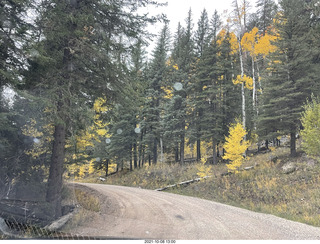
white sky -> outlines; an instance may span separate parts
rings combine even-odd
[[[168,0],[168,6],[164,8],[168,18],[170,20],[170,24],[171,32],[174,31],[175,33],[179,20],[184,27],[185,23],[185,20],[187,17],[188,12],[191,7],[192,10],[194,27],[196,27],[197,23],[204,8],[207,10],[209,18],[210,20],[216,9],[220,15],[225,10],[231,10],[232,0]]]
[[[148,9],[149,14],[153,15],[161,13],[165,13],[170,21],[170,28],[171,36],[173,36],[177,30],[178,22],[180,22],[182,26],[185,26],[185,20],[187,17],[190,7],[192,11],[193,27],[193,31],[197,29],[197,24],[201,14],[204,8],[207,10],[209,19],[210,21],[216,9],[222,18],[225,10],[227,10],[229,14],[232,10],[232,4],[233,0],[157,0],[161,3],[168,2],[168,5],[164,7]],[[164,24],[160,24],[155,26],[152,26],[150,31],[155,34],[158,34],[162,28]],[[256,4],[256,0],[249,0],[252,8],[253,11]],[[151,43],[147,51],[151,51],[154,44],[155,43]],[[241,1],[238,1],[239,5]]]

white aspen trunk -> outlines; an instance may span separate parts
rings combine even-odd
[[[258,108],[257,110],[256,101],[256,88],[255,71],[255,64],[254,57],[252,57],[252,71],[253,87],[253,113],[254,111],[257,115]],[[257,128],[257,124],[255,120],[254,121],[254,129],[256,132]]]
[[[260,94],[263,94],[263,92],[261,84],[261,80],[259,66],[257,62],[257,68],[258,82],[259,86]]]
[[[241,86],[242,102],[242,119],[243,127],[245,130],[246,126],[246,116],[245,101],[245,97],[244,84],[243,81]],[[239,48],[240,61],[241,73],[241,77],[242,79],[244,75],[243,58],[241,44],[241,40],[239,38],[238,42]],[[244,138],[245,140],[247,139],[245,138]]]
[[[255,66],[254,57],[252,57],[252,71],[253,87],[253,108],[255,112],[256,109],[256,89],[255,74]]]
[[[246,118],[245,103],[245,93],[244,88],[244,84],[243,82],[241,86],[242,102],[242,119],[243,127],[245,130],[246,126]]]

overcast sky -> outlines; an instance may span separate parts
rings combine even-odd
[[[192,11],[192,16],[194,28],[195,31],[197,27],[197,23],[204,8],[207,10],[209,19],[210,20],[216,9],[220,15],[223,15],[227,10],[229,14],[232,10],[232,4],[233,0],[158,0],[159,3],[168,2],[168,5],[164,7],[146,10],[152,15],[161,13],[165,13],[170,21],[170,30],[172,37],[177,30],[178,22],[180,22],[182,26],[185,26],[185,20],[187,17],[190,7]],[[158,34],[164,24],[160,24],[162,25],[153,26],[150,31],[155,34]],[[253,11],[256,4],[256,0],[249,0],[252,8],[251,11]],[[149,53],[152,49],[154,44],[149,43],[151,44],[148,49]]]

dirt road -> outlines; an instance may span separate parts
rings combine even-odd
[[[295,222],[290,221],[270,215],[258,213],[210,201],[162,192],[125,187],[100,184],[80,184],[84,187],[88,187],[97,191],[100,196],[101,202],[101,213],[97,214],[93,219],[76,228],[73,232],[80,235],[93,236],[125,238],[150,239],[171,239],[196,240],[233,239],[231,240],[256,239],[261,240],[266,239],[270,240],[281,239],[320,239],[320,228],[318,228]]]

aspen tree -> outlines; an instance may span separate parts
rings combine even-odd
[[[230,126],[229,129],[229,136],[225,138],[226,141],[224,145],[224,149],[226,150],[225,156],[224,154],[223,159],[228,160],[229,160],[229,164],[227,164],[227,166],[230,172],[238,172],[238,171],[242,164],[244,159],[244,155],[249,145],[249,142],[244,139],[246,135],[246,131],[238,121],[237,123]]]

